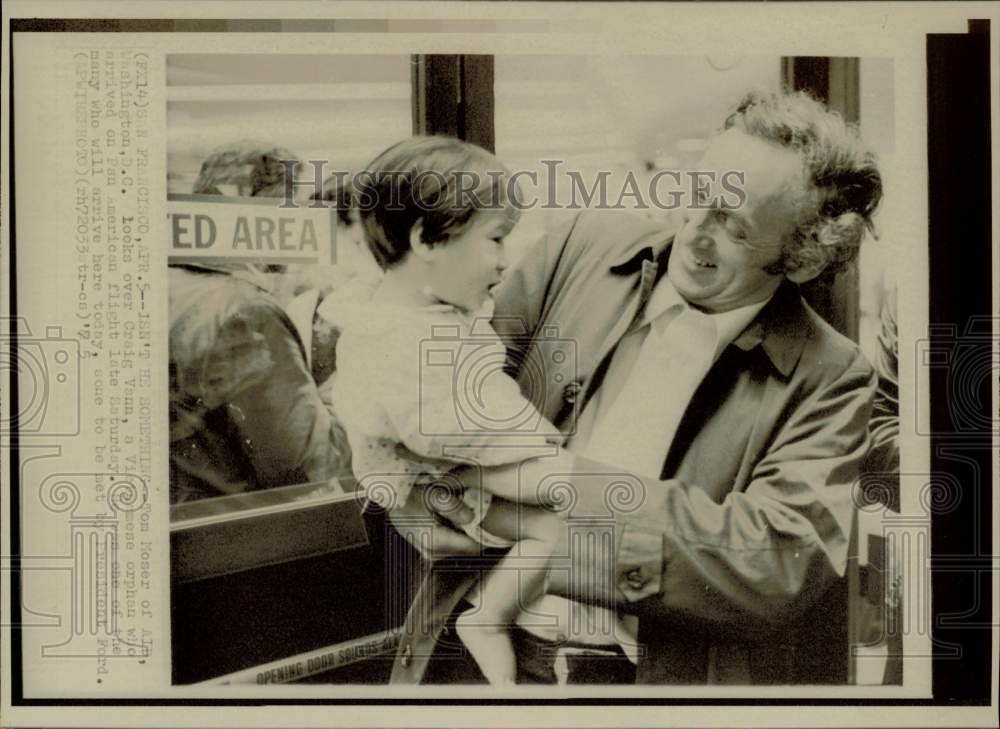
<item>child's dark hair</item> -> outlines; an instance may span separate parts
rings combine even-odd
[[[355,176],[355,202],[358,207],[366,241],[375,259],[384,270],[402,261],[410,250],[410,235],[414,226],[420,221],[422,242],[429,245],[445,243],[450,237],[460,234],[471,222],[478,211],[493,211],[506,216],[511,229],[519,217],[511,174],[491,153],[475,145],[448,137],[415,136],[390,147],[373,160],[365,171]]]
[[[353,199],[353,193],[348,182],[335,175],[331,175],[323,182],[322,189],[312,194],[309,200],[320,200],[333,203],[335,207],[339,225],[350,226],[353,222],[351,215],[354,204]]]

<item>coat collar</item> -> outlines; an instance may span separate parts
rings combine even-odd
[[[814,327],[798,289],[797,285],[785,279],[781,284],[774,295],[753,320],[734,341],[733,345],[744,351],[749,351],[760,345],[773,365],[784,377],[788,377],[797,364],[807,341],[812,336]],[[625,276],[641,273],[644,280],[639,292],[644,300],[640,302],[640,312],[645,305],[654,286],[665,273],[673,240],[671,236],[660,241],[646,237],[630,248],[615,260],[610,267],[612,274]]]
[[[169,264],[175,268],[183,268],[188,270],[226,275],[246,282],[265,293],[271,293],[267,276],[253,265],[241,263],[223,263],[204,261],[191,260],[183,263]]]

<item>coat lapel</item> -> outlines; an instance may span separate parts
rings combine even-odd
[[[713,499],[725,496],[714,486],[727,484],[726,493],[735,485],[738,491],[748,482],[763,436],[771,428],[762,414],[776,412],[776,403],[799,359],[813,327],[796,286],[786,280],[756,318],[724,351],[692,397],[664,463],[661,478],[677,477],[705,485]],[[724,443],[729,452],[742,447],[742,456],[732,472],[715,470],[714,463],[732,459],[705,459]],[[738,442],[733,440],[732,433],[745,433],[747,438]]]
[[[625,304],[622,315],[607,334],[599,346],[594,369],[585,382],[583,388],[584,396],[580,404],[578,412],[582,411],[602,380],[611,355],[621,340],[641,317],[655,283],[658,279],[658,263],[651,259],[651,249],[644,249],[641,253],[648,254],[641,261],[636,284],[630,298]]]

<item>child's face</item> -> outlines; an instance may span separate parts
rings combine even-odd
[[[478,212],[470,223],[461,233],[434,247],[433,281],[432,285],[435,296],[448,303],[470,312],[479,309],[489,297],[491,289],[500,282],[503,272],[507,265],[504,247],[504,238],[513,226],[506,214],[501,211]]]

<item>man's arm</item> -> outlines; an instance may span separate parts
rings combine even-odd
[[[607,576],[616,593],[613,597],[629,611],[649,617],[677,611],[700,620],[740,627],[776,625],[804,610],[846,567],[850,526],[853,513],[852,491],[868,444],[867,426],[875,380],[870,368],[860,355],[853,365],[832,382],[803,402],[779,433],[778,438],[754,470],[753,479],[745,491],[731,493],[719,504],[695,484],[644,480],[646,498],[636,512],[616,517],[616,554]],[[585,554],[572,558],[571,576],[601,569],[600,560]],[[599,576],[593,585],[555,584],[553,589],[597,591]]]
[[[722,626],[775,625],[807,607],[845,568],[853,508],[852,492],[868,442],[868,424],[875,381],[871,368],[859,352],[849,366],[805,392],[758,463],[747,489],[729,495],[721,504],[714,501],[697,485],[637,476],[643,492],[634,511],[615,510],[607,488],[583,488],[591,474],[621,474],[622,469],[600,465],[566,454],[507,467],[476,470],[462,479],[469,487],[480,484],[497,493],[515,488],[536,493],[542,481],[558,473],[561,483],[574,484],[576,501],[555,555],[566,555],[550,573],[550,590],[576,599],[604,604],[619,603],[627,611],[652,618],[678,612]],[[544,309],[566,241],[565,234],[549,236],[530,252],[506,282],[497,301],[497,312],[530,330],[544,317]],[[573,529],[590,523],[601,529],[612,526],[612,541],[576,539]],[[493,326],[503,335],[503,327],[496,319]]]
[[[867,427],[875,381],[870,367],[860,355],[846,371],[802,402],[779,433],[768,453],[761,459],[746,491],[731,493],[719,504],[697,485],[638,477],[615,478],[623,470],[565,454],[558,459],[540,459],[517,469],[486,469],[479,476],[485,480],[518,478],[522,488],[535,489],[545,479],[577,484],[573,509],[557,550],[549,585],[550,592],[590,602],[621,605],[625,610],[651,619],[671,613],[744,631],[778,625],[805,609],[845,568],[853,508],[852,491],[868,442]],[[610,493],[614,482],[642,483],[632,510],[615,509]],[[574,529],[605,529],[613,528],[613,543],[575,538]],[[607,474],[608,488],[582,488],[594,474]]]

